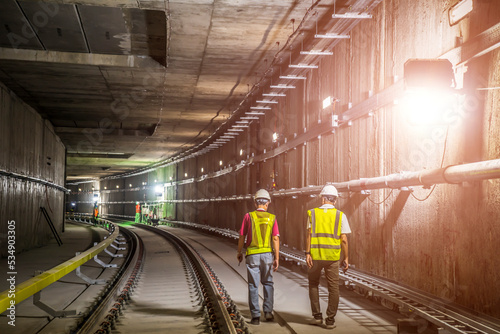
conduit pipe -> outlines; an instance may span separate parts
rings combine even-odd
[[[332,183],[340,192],[357,192],[365,190],[384,189],[382,188],[400,189],[412,186],[420,186],[429,187],[435,184],[458,184],[475,181],[500,178],[500,159],[497,159],[458,165],[452,165],[442,168],[412,172],[404,172],[391,174],[384,176],[369,178],[364,178],[344,182]],[[315,195],[320,193],[323,185],[311,186],[272,191],[270,194],[274,197],[285,197],[305,195]],[[237,195],[222,197],[191,199],[161,200],[161,202],[179,203],[196,202],[209,202],[232,201],[249,200],[254,197],[250,194],[247,195]]]
[[[428,186],[445,183],[452,184],[457,184],[488,179],[500,178],[500,159],[491,160],[458,165],[453,165],[442,168],[412,172],[405,172],[378,177],[362,179],[332,184],[340,191],[357,191],[374,189],[389,188],[395,189],[412,186]]]

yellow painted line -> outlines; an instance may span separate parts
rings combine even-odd
[[[115,224],[115,230],[109,237],[100,243],[77,256],[53,268],[46,271],[39,275],[17,285],[14,293],[8,289],[4,291],[0,294],[0,313],[4,312],[12,305],[11,301],[15,301],[16,304],[28,298],[53,283],[57,281],[91,259],[102,251],[107,247],[115,240],[119,233],[119,228]]]

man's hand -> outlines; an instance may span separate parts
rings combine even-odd
[[[306,261],[308,268],[312,268],[313,266],[313,262],[312,258],[310,254],[306,254]]]
[[[243,254],[239,252],[238,254],[237,252],[237,256],[238,264],[238,266],[240,262],[241,263],[243,259]]]
[[[279,259],[275,258],[277,259],[274,259],[273,264],[273,271],[277,271],[279,266]]]
[[[348,259],[344,259],[342,262],[342,267],[343,273],[346,273],[347,269],[348,271],[349,266]]]

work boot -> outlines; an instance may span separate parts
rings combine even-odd
[[[322,325],[323,321],[323,319],[321,313],[319,314],[314,315],[313,319],[310,320],[310,324],[313,325],[318,325],[318,326]]]
[[[255,325],[259,325],[260,323],[260,318],[258,317],[254,317],[256,318],[252,318],[252,321],[251,319],[250,324]]]
[[[265,317],[266,321],[274,321],[274,317],[272,313],[273,312],[265,312]]]
[[[336,327],[335,324],[335,319],[333,318],[326,318],[325,321],[325,327],[328,329],[334,329]]]

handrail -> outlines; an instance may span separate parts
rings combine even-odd
[[[8,290],[3,291],[0,295],[0,313],[2,313],[8,309],[11,305],[11,300],[14,300],[16,305],[17,304],[33,295],[53,283],[57,281],[94,257],[110,245],[115,240],[119,233],[119,229],[118,226],[110,222],[114,228],[112,234],[107,238],[97,245],[65,262],[54,267],[16,286],[14,298],[8,297],[13,295],[12,291]]]

